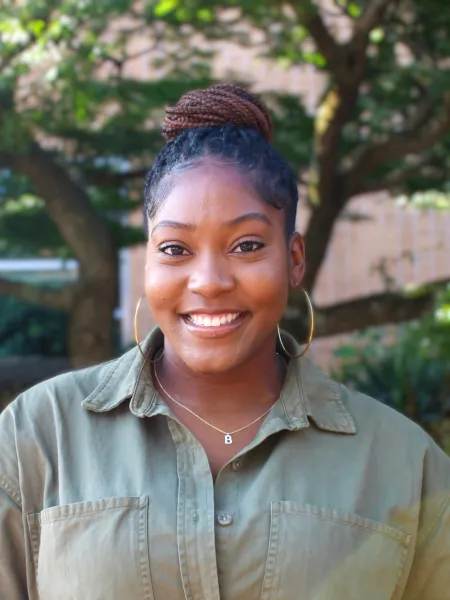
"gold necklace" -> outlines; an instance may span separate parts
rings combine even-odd
[[[191,414],[202,422],[206,425],[224,435],[224,443],[228,445],[233,443],[233,438],[232,436],[248,428],[259,421],[269,413],[272,409],[273,405],[265,412],[257,418],[247,425],[243,427],[231,432],[227,432],[215,426],[204,419],[189,408],[183,404],[178,401],[169,394],[162,384],[157,374],[156,366],[155,364],[153,369],[156,380],[159,386],[163,391],[166,395],[169,398],[176,404]]]

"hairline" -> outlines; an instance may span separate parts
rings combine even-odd
[[[198,157],[179,162],[167,173],[163,176],[154,191],[153,204],[155,208],[154,214],[151,218],[148,209],[148,203],[146,203],[145,220],[145,227],[148,237],[150,236],[149,220],[155,216],[177,184],[177,179],[184,174],[209,162],[220,168],[232,168],[249,183],[258,196],[261,201],[284,213],[286,221],[285,226],[287,243],[295,230],[295,222],[293,229],[288,222],[288,214],[287,207],[277,207],[273,204],[267,201],[261,194],[255,182],[249,175],[257,168],[245,169],[238,163],[231,158],[221,157],[207,151],[206,153]]]

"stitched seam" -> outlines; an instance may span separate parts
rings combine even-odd
[[[96,399],[102,393],[106,386],[107,386],[125,358],[125,355],[115,360],[117,360],[116,367],[112,368],[108,375],[106,375],[104,381],[100,385],[98,389],[97,388]],[[92,400],[88,403],[94,406],[98,407],[98,403],[97,403],[93,400]]]
[[[328,516],[321,515],[317,515],[313,513],[294,513],[297,514],[307,514],[310,516],[315,516],[321,519],[337,522],[343,524],[347,526],[355,527],[364,531],[371,533],[379,533],[396,541],[400,542],[404,545],[409,543],[411,536],[402,532],[398,532],[402,535],[398,536],[390,532],[383,528],[378,529],[369,527],[362,524],[355,523],[347,521],[344,519],[336,518]]]
[[[142,399],[138,402],[134,402],[135,397],[138,387],[140,383],[143,371],[146,364],[147,358],[151,350],[151,347],[147,353],[140,367],[136,382],[133,388],[132,396],[131,401],[132,406],[136,409],[140,409],[145,398],[145,394],[142,395]],[[144,386],[147,384],[144,382]]]
[[[142,394],[142,399],[138,403],[134,404],[133,401],[139,385],[145,367],[147,363],[147,358],[151,355],[152,349],[150,346],[141,365],[137,379],[133,389],[132,395],[130,403],[132,407],[136,409],[136,410],[141,409],[143,403],[145,399],[145,394]],[[153,392],[152,396],[149,402],[149,406],[144,410],[143,416],[148,415],[151,411],[156,401],[157,394],[156,390],[152,384],[151,386],[151,375],[149,380],[144,381],[144,389],[150,386]],[[159,352],[159,348],[155,354],[155,356]]]
[[[67,519],[80,517],[116,510],[121,510],[125,509],[136,508],[136,506],[132,505],[127,505],[119,507],[114,507],[89,510],[75,513],[63,516],[56,517],[52,518],[47,518],[44,516],[41,520],[42,524],[50,523],[61,520],[67,520]]]
[[[143,581],[145,596],[145,600],[153,600],[154,595],[153,594],[151,574],[150,556],[148,534],[148,519],[149,501],[147,496],[141,496],[138,516],[139,552],[139,561],[141,568],[141,573]]]
[[[20,492],[16,493],[12,487],[4,477],[0,477],[0,487],[17,506],[22,509],[22,505],[20,497]]]
[[[354,431],[356,429],[352,418],[340,397],[337,384],[327,377],[323,377],[324,381],[330,384],[332,388],[333,400],[336,404],[339,414],[345,420],[345,425],[324,425],[322,421],[317,419],[315,415],[312,416],[313,419],[320,428],[324,430],[334,432],[338,431],[347,432],[350,430]],[[298,383],[300,387],[302,395],[302,403],[306,413],[305,405],[303,401],[304,391],[301,379],[298,378],[298,373],[296,373]],[[312,407],[310,407],[311,411],[312,413]]]
[[[290,417],[288,413],[284,399],[282,393],[280,393],[280,401],[283,407],[283,408],[286,418],[291,426],[292,424],[293,426],[293,422]]]
[[[298,370],[296,368],[295,372],[296,380],[301,393],[300,395],[300,399],[302,407],[303,413],[305,415],[307,415],[307,408],[305,400],[305,394],[302,379],[300,378]],[[300,360],[300,369],[303,370],[303,364]]]
[[[352,526],[371,533],[380,533],[396,541],[408,544],[410,540],[411,536],[398,529],[395,529],[382,523],[376,524],[373,526],[367,525],[336,516],[310,511],[286,508],[283,512],[286,514],[312,516],[317,518],[341,523],[348,526]]]
[[[349,412],[342,401],[336,385],[334,382],[330,382],[333,384],[333,389],[334,399],[337,404],[341,414],[345,420],[347,426],[351,428],[355,428],[353,422],[352,424],[353,418],[351,421],[349,417]]]
[[[39,515],[35,513],[27,515],[27,519],[30,535],[30,541],[32,552],[32,557],[35,570],[37,578],[39,567],[39,553],[40,531],[40,524]]]
[[[280,546],[280,524],[278,521],[275,536],[274,527],[274,515],[276,514],[280,520],[280,512],[279,508],[272,504],[271,509],[271,519],[269,531],[269,537],[268,548],[262,587],[261,592],[261,598],[268,600],[272,597],[273,587],[276,577],[276,571]],[[276,546],[273,554],[271,557],[271,550],[272,544]],[[272,566],[270,574],[269,571]]]
[[[394,589],[394,593],[392,599],[398,597],[401,598],[401,595],[397,596],[397,592],[401,593],[402,591],[400,587],[402,576],[404,572],[406,561],[408,554],[408,548],[405,544],[401,553],[401,559],[398,571],[396,584]]]

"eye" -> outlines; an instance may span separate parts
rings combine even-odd
[[[263,243],[259,241],[247,240],[240,243],[235,247],[234,251],[238,253],[247,253],[254,252],[264,247],[264,243]]]
[[[188,255],[188,253],[186,249],[182,246],[178,244],[167,244],[160,247],[158,250],[164,254],[171,256],[184,256]]]

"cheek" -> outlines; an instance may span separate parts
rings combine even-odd
[[[175,300],[179,294],[177,290],[178,287],[176,278],[170,276],[158,265],[146,266],[145,275],[145,293],[151,309],[155,315],[165,309],[169,308],[171,304],[171,300]]]
[[[241,277],[241,285],[247,297],[253,300],[255,305],[273,307],[276,311],[280,307],[284,307],[288,299],[289,279],[287,265],[281,260],[271,265],[261,265],[261,268],[248,269]]]

